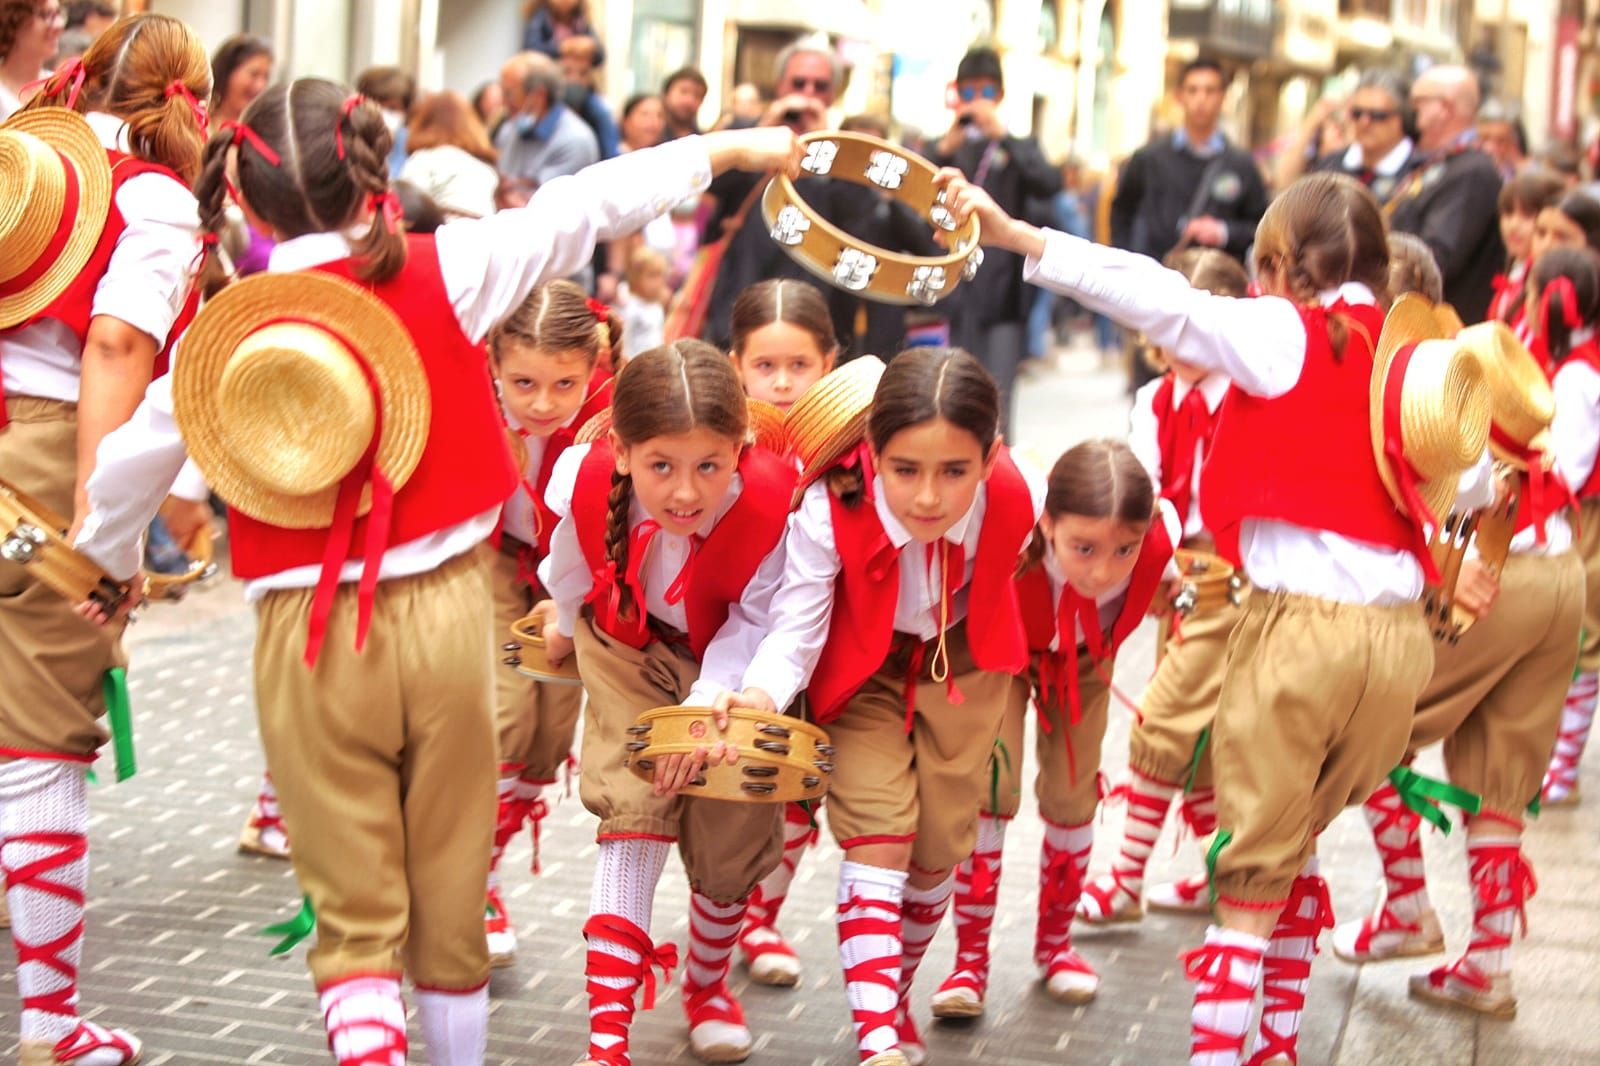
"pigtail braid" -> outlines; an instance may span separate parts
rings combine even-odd
[[[221,247],[216,243],[227,226],[226,207],[228,198],[227,163],[230,153],[231,139],[225,132],[212,138],[205,147],[194,191],[197,201],[203,235],[209,239],[203,248],[199,279],[203,296],[208,299],[226,286],[233,278],[225,259]]]
[[[624,363],[623,344],[624,326],[622,320],[614,309],[606,307],[606,317],[598,325],[598,331],[603,340],[600,349],[599,363],[610,370],[614,374],[620,371]]]
[[[365,201],[375,206],[371,227],[352,245],[360,262],[356,273],[364,281],[385,281],[399,273],[406,261],[406,243],[402,223],[387,212],[383,198],[391,194],[387,158],[392,146],[392,138],[377,108],[365,100],[341,113],[338,122],[351,179]]]
[[[613,469],[612,486],[609,494],[605,538],[605,558],[614,565],[619,599],[619,617],[631,617],[637,606],[633,603],[632,593],[623,577],[628,567],[629,512],[632,498],[632,476]]]

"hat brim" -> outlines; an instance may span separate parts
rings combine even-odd
[[[872,398],[887,366],[875,356],[863,355],[845,364],[816,382],[789,410],[784,420],[790,441],[797,450],[809,453],[803,463],[794,496],[796,504],[808,486],[865,437]]]
[[[270,323],[292,320],[323,328],[349,344],[370,368],[378,384],[382,434],[376,451],[376,466],[398,492],[415,470],[426,446],[431,416],[431,390],[414,341],[395,312],[361,286],[320,271],[253,275],[232,284],[206,303],[181,340],[174,363],[173,398],[175,415],[191,455],[217,494],[245,515],[284,528],[322,528],[331,525],[339,488],[337,484],[305,495],[292,495],[264,486],[242,465],[229,442],[240,434],[226,432],[218,401],[221,378],[235,349],[252,333]],[[371,508],[371,487],[364,489],[356,513],[361,516]]]
[[[1478,356],[1483,367],[1491,398],[1491,417],[1501,431],[1514,438],[1527,437],[1527,449],[1546,452],[1550,446],[1549,427],[1555,412],[1555,400],[1550,380],[1535,358],[1503,322],[1491,321],[1464,328],[1457,337],[1458,342]],[[1525,471],[1529,467],[1524,456],[1513,454],[1491,435],[1488,446],[1493,458]]]
[[[751,442],[779,456],[785,455],[790,451],[791,443],[786,426],[783,412],[773,404],[753,398],[747,398],[748,431],[747,435]]]
[[[0,297],[0,329],[9,329],[28,321],[51,305],[85,269],[99,241],[108,216],[112,194],[112,180],[108,152],[85,119],[75,111],[62,107],[37,107],[16,112],[3,125],[4,129],[19,131],[39,138],[56,150],[77,173],[78,203],[64,247],[39,277],[11,296]]]
[[[1398,352],[1407,345],[1427,340],[1443,339],[1444,331],[1431,301],[1415,293],[1407,293],[1395,302],[1386,316],[1376,346],[1370,383],[1369,426],[1373,454],[1380,478],[1394,505],[1409,518],[1416,519],[1406,505],[1396,476],[1385,452],[1384,416],[1384,395],[1390,369]],[[1445,516],[1438,510],[1441,499],[1446,509],[1453,503],[1456,484],[1445,486],[1425,481],[1417,487],[1425,503],[1441,522]]]

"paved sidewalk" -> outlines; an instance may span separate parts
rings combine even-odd
[[[254,796],[260,767],[251,700],[251,619],[234,582],[217,581],[177,608],[153,607],[133,632],[132,680],[141,772],[128,783],[112,785],[108,758],[93,794],[91,905],[83,980],[84,1004],[105,1023],[130,1026],[146,1041],[148,1064],[326,1063],[327,1051],[301,951],[272,960],[257,929],[291,915],[299,896],[288,865],[235,854],[236,833]],[[1325,952],[1316,964],[1301,1050],[1302,1063],[1558,1064],[1600,1062],[1600,914],[1600,757],[1591,753],[1586,765],[1589,806],[1545,816],[1531,832],[1530,849],[1542,886],[1529,911],[1531,935],[1514,949],[1523,1013],[1513,1022],[1489,1022],[1414,1005],[1403,993],[1407,963],[1351,968]],[[1204,922],[1161,915],[1117,932],[1081,934],[1078,944],[1105,977],[1098,1002],[1065,1009],[1042,994],[1030,962],[1038,823],[1027,791],[1008,845],[989,1016],[973,1025],[925,1027],[933,1062],[1147,1064],[1186,1061],[1190,989],[1175,958],[1200,939]],[[568,1065],[584,1050],[586,1019],[581,936],[594,858],[593,821],[573,797],[556,804],[545,835],[542,876],[528,874],[529,840],[518,839],[505,860],[508,904],[524,939],[519,963],[493,977],[490,1062]],[[735,982],[759,1041],[751,1062],[773,1066],[855,1063],[835,951],[833,900],[839,851],[827,841],[805,858],[783,918],[807,971],[796,991],[747,987],[739,970]],[[1122,434],[1126,410],[1118,374],[1095,370],[1092,357],[1069,352],[1063,365],[1022,387],[1018,443],[1046,461],[1079,436]],[[1324,864],[1341,917],[1355,917],[1371,904],[1378,866],[1358,815],[1346,814],[1324,837]],[[1470,923],[1460,833],[1425,841],[1450,946],[1464,944]],[[690,1061],[678,993],[668,989],[656,1011],[638,1016],[633,1043],[636,1064]],[[657,894],[656,934],[683,941],[687,893],[675,859]],[[1151,877],[1159,879],[1200,869],[1197,844],[1175,841],[1170,827],[1157,847]],[[1118,685],[1135,696],[1152,669],[1152,635],[1147,627],[1119,661]],[[0,951],[0,1049],[9,1049],[16,1036],[16,991],[9,946]],[[950,964],[952,935],[946,927],[923,967],[918,1012]],[[1116,710],[1105,746],[1105,768],[1114,779],[1125,770],[1128,713]],[[1107,810],[1092,868],[1106,869],[1119,838],[1122,809]],[[428,1061],[413,1027],[413,1061]]]

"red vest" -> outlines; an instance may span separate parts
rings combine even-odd
[[[1373,347],[1383,325],[1383,311],[1369,304],[1346,309],[1348,336],[1341,358],[1334,358],[1321,308],[1301,311],[1307,334],[1305,360],[1299,380],[1285,395],[1269,399],[1248,394],[1236,385],[1230,389],[1219,411],[1217,430],[1203,469],[1202,508],[1206,526],[1216,532],[1221,552],[1238,566],[1238,526],[1246,519],[1276,520],[1399,550],[1415,550],[1417,539],[1413,525],[1397,508],[1382,484],[1371,442],[1369,416]]]
[[[725,622],[731,606],[739,601],[762,562],[779,543],[787,522],[789,505],[798,477],[792,465],[753,444],[742,451],[738,469],[744,485],[737,500],[715,525],[690,561],[709,558],[713,564],[696,566],[686,589],[684,601],[690,646],[698,659]],[[625,578],[606,557],[606,531],[615,458],[608,440],[595,441],[579,466],[571,509],[580,548],[592,576],[593,588],[587,600],[594,605],[594,623],[611,636],[632,647],[642,648],[655,639],[649,629],[642,581],[633,589],[634,607],[626,618],[617,610],[616,590]],[[629,558],[630,568],[644,560]]]
[[[1145,618],[1161,585],[1175,548],[1162,512],[1159,507],[1142,543],[1119,614],[1105,635],[1100,660],[1109,662],[1114,659],[1119,648]],[[1067,598],[1069,586],[1064,586],[1059,598],[1052,596],[1051,582],[1045,566],[1041,563],[1031,567],[1016,579],[1019,602],[1030,651],[1046,654],[1064,654],[1077,643],[1075,629],[1066,628],[1072,619],[1062,617],[1061,601]],[[1052,652],[1051,643],[1056,642],[1059,648]]]
[[[884,662],[890,651],[899,587],[899,557],[879,519],[871,494],[873,470],[863,451],[862,472],[867,490],[860,504],[848,508],[830,493],[831,516],[836,548],[841,560],[828,635],[808,689],[815,719],[822,724],[839,717],[848,701]],[[1016,674],[1027,667],[1027,647],[1013,577],[1021,547],[1036,519],[1031,492],[1004,447],[987,484],[987,501],[967,603],[967,638],[979,669]]]
[[[108,149],[112,180],[112,196],[104,227],[86,265],[51,303],[27,321],[13,328],[21,329],[45,319],[57,319],[71,330],[81,347],[86,342],[96,291],[108,268],[117,244],[128,225],[118,206],[116,198],[123,185],[134,177],[152,173],[165,175],[182,184],[181,178],[164,166]],[[160,345],[152,377],[160,377],[167,372],[171,349],[197,312],[199,292],[191,280],[184,306],[165,338],[156,338]],[[4,425],[3,392],[0,392],[0,425]]]
[[[1214,412],[1207,405],[1203,416],[1190,414],[1185,408],[1191,395],[1199,398],[1198,402],[1204,406],[1205,398],[1198,385],[1194,385],[1176,410],[1173,406],[1176,378],[1169,372],[1163,379],[1152,397],[1152,411],[1157,423],[1157,441],[1161,456],[1162,482],[1159,487],[1160,495],[1171,502],[1177,510],[1181,523],[1187,523],[1192,506],[1195,445],[1201,445],[1201,458],[1208,454],[1220,408]]]
[[[539,468],[531,482],[527,480],[529,470],[518,471],[523,491],[531,497],[539,551],[541,558],[549,549],[549,539],[559,519],[549,507],[545,498],[549,480],[556,462],[564,451],[572,445],[577,434],[591,418],[610,407],[614,381],[611,372],[597,365],[588,382],[588,393],[576,415],[568,425],[559,428],[546,439]]]
[[[446,292],[432,236],[409,236],[407,264],[395,278],[374,284],[359,281],[354,274],[355,262],[349,258],[314,268],[362,285],[399,315],[415,343],[431,389],[431,417],[422,456],[411,478],[394,496],[388,545],[399,545],[453,526],[502,504],[516,488],[517,475],[504,439],[504,422],[491,385],[485,351],[463,333]],[[328,529],[285,529],[230,510],[229,528],[234,572],[243,579],[258,578],[292,568],[322,563]],[[347,559],[361,559],[366,536],[366,518],[356,520]]]

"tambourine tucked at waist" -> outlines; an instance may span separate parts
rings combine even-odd
[[[1183,617],[1211,614],[1228,606],[1237,606],[1241,603],[1245,581],[1230,563],[1220,556],[1197,550],[1179,548],[1173,555],[1180,574],[1179,584],[1172,602],[1173,609]]]
[[[868,244],[830,223],[806,203],[787,174],[773,177],[762,194],[761,209],[772,239],[807,270],[831,284],[879,302],[904,305],[930,305],[951,293],[962,280],[972,279],[983,260],[976,215],[959,226],[946,205],[944,192],[932,184],[938,170],[927,160],[892,143],[864,134],[825,130],[800,137],[806,151],[801,167],[804,174],[839,179],[887,192],[948,236],[948,254],[921,258]]]
[[[0,479],[0,558],[25,567],[29,575],[73,603],[93,600],[109,613],[116,612],[128,595],[128,586],[114,580],[97,565],[71,547],[65,537],[70,523],[37,500]]]
[[[213,537],[209,528],[202,528],[186,552],[190,560],[188,568],[181,573],[171,574],[146,571],[146,594],[148,599],[174,601],[182,599],[188,586],[205,576],[212,568],[214,553]]]
[[[1478,616],[1455,602],[1456,588],[1469,545],[1474,546],[1479,563],[1497,580],[1507,560],[1514,533],[1519,494],[1513,477],[1507,489],[1499,494],[1496,505],[1480,512],[1450,512],[1428,545],[1440,574],[1440,583],[1425,588],[1422,602],[1431,633],[1435,640],[1454,645],[1475,623]],[[1509,476],[1502,466],[1495,475],[1501,478]]]
[[[574,655],[570,656],[558,666],[552,666],[549,661],[542,632],[543,622],[540,616],[530,614],[512,624],[509,629],[513,640],[501,646],[506,655],[501,662],[523,675],[549,684],[577,685],[582,683]]]
[[[629,730],[627,765],[640,778],[651,779],[657,759],[674,754],[692,754],[696,749],[724,741],[739,746],[738,762],[709,767],[683,790],[686,794],[739,802],[788,802],[821,798],[827,790],[833,767],[834,750],[823,730],[799,719],[746,708],[732,708],[727,732],[718,730],[710,708],[675,706],[646,711]]]

